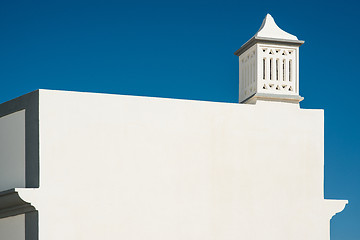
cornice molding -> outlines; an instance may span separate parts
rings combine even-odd
[[[0,219],[21,214],[32,212],[36,211],[35,207],[21,197],[21,189],[11,189],[4,191],[0,192]]]

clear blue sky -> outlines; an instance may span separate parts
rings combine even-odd
[[[304,108],[325,108],[325,198],[349,199],[350,203],[343,212],[333,218],[331,226],[332,240],[360,240],[360,138],[359,77],[360,61],[358,56],[359,28],[359,3],[355,1],[234,1],[230,0],[204,1],[194,0],[156,1],[81,1],[71,0],[51,1],[5,0],[0,2],[0,103],[39,88],[96,92],[229,102],[238,102],[238,58],[232,54],[258,30],[266,13],[270,13],[280,27],[306,41],[300,49],[300,93],[305,99],[300,106]]]

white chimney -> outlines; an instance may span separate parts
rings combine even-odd
[[[299,46],[305,42],[297,39],[297,37],[286,32],[279,28],[270,14],[267,14],[260,28],[256,34],[239,49],[235,53],[239,58],[239,103],[255,103],[259,100],[269,101],[288,102],[297,104],[303,99],[299,94]]]

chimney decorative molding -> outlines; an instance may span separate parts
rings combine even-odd
[[[239,56],[239,103],[254,103],[258,100],[298,103],[304,99],[299,94],[299,46],[305,43],[295,36],[284,31],[278,27],[270,14],[267,14],[258,32],[238,50],[234,54]]]

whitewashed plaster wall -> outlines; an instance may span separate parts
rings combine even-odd
[[[286,240],[329,240],[329,223],[332,216],[344,208],[346,201],[324,200],[323,190],[324,144],[324,127],[323,110],[301,110],[297,104],[269,102],[259,102],[255,105],[221,103],[155,98],[100,94],[39,90],[40,187],[35,189],[16,189],[22,199],[32,204],[39,211],[39,239],[44,240],[84,239],[171,240],[195,239],[224,240],[246,239],[259,240],[267,239]]]
[[[19,215],[13,216],[5,218],[0,218],[0,239],[7,240],[21,240],[25,239],[25,214],[21,214]]]
[[[20,111],[1,117],[0,118],[0,159],[1,163],[0,172],[0,192],[16,187],[25,187],[25,110],[20,110]]]

